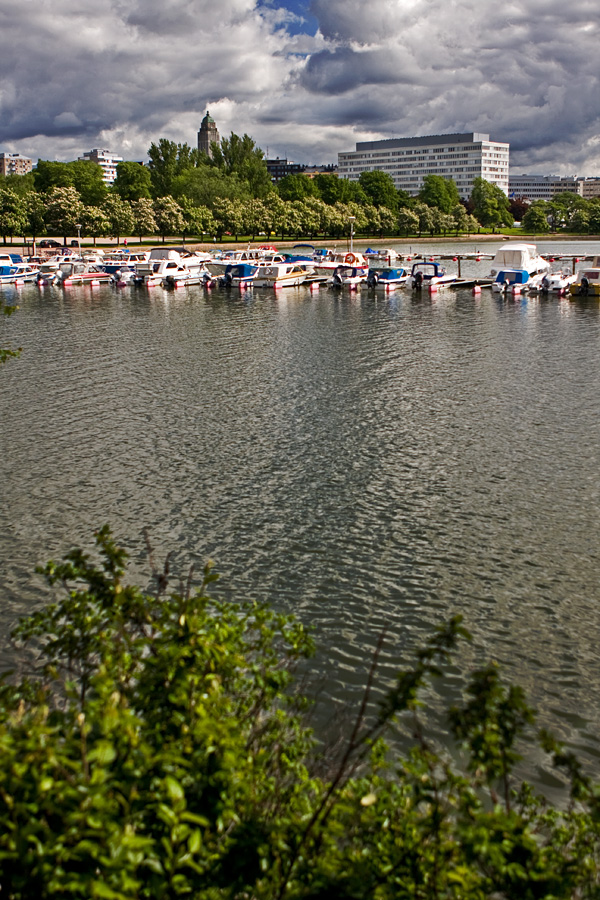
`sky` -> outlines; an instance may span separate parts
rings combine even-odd
[[[461,132],[489,133],[491,140],[509,142],[511,173],[600,176],[600,27],[596,0],[315,0],[23,0],[0,0],[0,151],[46,159],[71,160],[94,148],[107,149],[129,160],[146,160],[149,145],[162,137],[196,146],[198,128],[208,109],[222,136],[248,133],[267,155],[310,165],[336,163],[339,151],[354,150],[357,141]]]

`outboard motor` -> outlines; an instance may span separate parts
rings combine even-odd
[[[589,291],[589,279],[584,276],[581,280],[579,291],[579,295],[587,296]]]
[[[370,270],[367,277],[367,285],[372,288],[376,286],[379,280],[378,274],[374,271]]]
[[[544,276],[541,282],[541,292],[547,294],[549,291],[549,281],[547,277],[548,276]]]
[[[224,284],[226,287],[230,287],[232,285],[233,277],[232,273],[230,272],[226,272],[223,279]]]
[[[341,287],[342,285],[342,278],[339,272],[335,271],[332,278],[332,282],[334,286],[338,286]]]
[[[418,290],[422,290],[423,280],[423,272],[417,271],[414,276],[414,280],[413,285],[414,289]]]

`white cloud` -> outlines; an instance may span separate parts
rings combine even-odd
[[[596,56],[599,33],[595,4],[588,0],[576,0],[568,6],[558,0],[511,0],[503,5],[487,0],[371,0],[311,0],[310,13],[320,22],[317,35],[296,34],[300,17],[298,2],[274,0],[259,7],[255,0],[98,0],[91,6],[76,0],[32,0],[4,9],[0,41],[0,149],[48,158],[73,159],[92,147],[104,146],[127,158],[144,159],[150,143],[164,137],[193,144],[205,109],[209,107],[222,134],[248,132],[268,153],[311,163],[336,162],[338,151],[352,149],[356,140],[460,131],[482,131],[511,143],[511,163],[517,169],[599,175],[600,100]]]

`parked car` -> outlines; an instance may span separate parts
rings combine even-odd
[[[43,239],[38,242],[38,247],[42,249],[50,249],[59,248],[62,246],[60,242],[53,239]]]

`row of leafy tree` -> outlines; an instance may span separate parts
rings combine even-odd
[[[551,201],[536,200],[525,210],[522,219],[522,225],[528,232],[542,234],[550,231],[554,232],[561,231],[580,234],[600,234],[600,197],[587,199],[569,191],[556,196]]]
[[[358,234],[447,234],[513,225],[513,214],[508,200],[499,187],[478,177],[468,202],[461,201],[455,182],[435,175],[427,175],[417,198],[395,188],[391,175],[380,171],[363,172],[356,183],[327,172],[310,179],[306,174],[289,175],[273,186],[261,151],[250,137],[233,134],[215,147],[212,159],[195,149],[163,139],[150,146],[148,167],[132,161],[118,164],[116,180],[110,189],[103,180],[101,167],[91,161],[57,162],[40,160],[31,175],[6,178],[0,188],[0,232],[3,236],[81,233],[95,238],[101,236],[186,234],[215,236],[272,234],[337,237],[348,232],[350,217]]]

